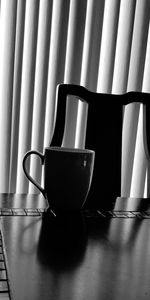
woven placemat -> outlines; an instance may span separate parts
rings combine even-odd
[[[150,219],[150,211],[124,211],[108,210],[110,211],[102,210],[98,210],[94,209],[96,210],[82,210],[82,213],[85,217],[90,218],[104,218],[102,219],[109,218],[131,218],[146,219]],[[42,216],[46,211],[46,209],[30,208],[1,208],[0,211],[0,216]]]
[[[3,300],[9,300],[11,299],[10,295],[10,291],[8,277],[7,273],[5,257],[4,252],[2,238],[1,231],[0,234],[0,299]]]

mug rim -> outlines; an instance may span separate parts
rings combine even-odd
[[[62,152],[78,153],[95,153],[95,151],[93,150],[88,149],[76,148],[63,147],[59,146],[51,146],[49,147],[45,147],[45,150],[57,151]]]

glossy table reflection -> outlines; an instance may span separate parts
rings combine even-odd
[[[18,300],[38,299],[65,300],[90,300],[109,299],[113,300],[128,299],[149,299],[150,295],[150,219],[149,215],[150,209],[150,199],[144,199],[118,198],[114,206],[114,211],[142,211],[147,212],[147,218],[132,217],[103,217],[97,214],[83,213],[69,216],[65,215],[55,217],[49,214],[45,214],[40,216],[1,216],[1,229],[8,274],[12,298]],[[33,207],[46,208],[47,204],[42,196],[8,195],[1,195],[0,200],[1,207],[13,208],[18,207],[26,208]]]

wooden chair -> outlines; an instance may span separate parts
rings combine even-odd
[[[117,197],[121,195],[121,166],[122,144],[123,107],[128,104],[137,102],[144,104],[144,110],[143,125],[144,130],[143,134],[145,151],[147,159],[149,162],[150,134],[150,128],[147,117],[150,111],[150,98],[149,94],[140,92],[131,92],[120,95],[97,93],[92,92],[81,86],[69,84],[62,84],[57,86],[57,96],[58,100],[57,109],[57,115],[54,134],[50,146],[62,146],[62,139],[64,132],[66,101],[67,96],[71,95],[76,97],[74,98],[88,103],[88,113],[85,148],[95,150],[95,164],[91,188],[85,205],[86,208],[97,208],[112,209]]]

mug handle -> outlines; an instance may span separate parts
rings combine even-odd
[[[25,155],[23,159],[23,162],[22,163],[24,172],[29,181],[31,181],[33,185],[34,184],[40,191],[40,193],[41,191],[44,197],[45,198],[46,198],[46,194],[45,190],[41,187],[39,183],[32,178],[28,172],[26,166],[26,161],[29,155],[30,156],[31,154],[35,154],[39,156],[41,160],[42,166],[44,163],[44,155],[41,153],[37,151],[34,150],[28,151]]]

